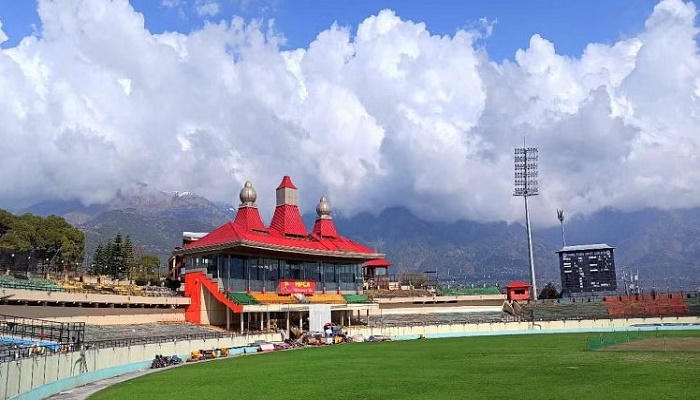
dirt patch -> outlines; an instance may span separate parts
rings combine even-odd
[[[605,347],[601,350],[610,351],[662,351],[685,352],[700,352],[700,337],[694,337],[692,338],[649,338]]]

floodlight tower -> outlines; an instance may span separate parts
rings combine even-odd
[[[533,294],[532,298],[537,300],[537,289],[534,262],[531,227],[528,206],[528,196],[535,196],[539,194],[538,183],[538,149],[533,147],[527,147],[523,146],[522,148],[516,148],[514,152],[515,170],[515,175],[514,196],[520,196],[524,198],[526,225],[528,244],[530,275]]]
[[[564,210],[562,209],[557,209],[557,216],[561,226],[562,244],[563,247],[567,246],[566,245],[565,235],[564,224],[565,217],[564,216]]]

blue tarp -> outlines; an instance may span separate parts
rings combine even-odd
[[[54,351],[58,351],[60,347],[58,343],[54,342],[44,341],[33,341],[29,340],[19,339],[4,337],[0,337],[0,344],[15,344],[19,345],[23,347],[30,347],[34,345],[48,348]]]

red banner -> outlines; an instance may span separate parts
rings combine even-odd
[[[294,294],[298,293],[306,295],[313,295],[316,289],[315,281],[301,280],[280,280],[279,283],[278,294],[285,295]]]

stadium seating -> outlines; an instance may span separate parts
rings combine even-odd
[[[237,293],[228,293],[227,298],[233,302],[240,305],[245,305],[260,304],[254,297],[247,293],[235,292]]]
[[[542,301],[532,302],[522,306],[526,316],[529,312],[535,320],[583,319],[596,319],[611,318],[608,309],[599,301],[582,301],[574,302],[567,300],[551,300],[547,301]]]
[[[620,296],[616,296],[606,297],[604,302],[610,315],[616,317],[642,317],[665,316],[683,316],[689,314],[689,305],[686,299],[682,294],[670,294],[644,295]]]
[[[381,289],[377,290],[365,290],[365,293],[371,298],[383,298],[406,297],[432,297],[433,293],[426,289],[395,290]]]
[[[365,303],[369,301],[367,295],[363,294],[346,294],[342,296],[344,297],[344,298],[347,303],[352,304]]]
[[[338,294],[328,294],[316,293],[312,296],[306,296],[310,303],[315,304],[346,304],[346,300],[342,295]]]
[[[165,287],[151,285],[147,286],[128,285],[118,285],[110,283],[101,284],[97,283],[82,282],[74,280],[57,280],[54,282],[49,282],[54,286],[58,287],[63,291],[74,293],[105,294],[116,295],[155,297],[164,297],[177,296],[176,292],[169,288]]]
[[[700,298],[697,294],[693,297],[690,297],[685,300],[687,300],[688,310],[688,314],[691,315],[696,316],[700,316]]]
[[[298,304],[297,299],[292,296],[283,296],[276,293],[269,293],[253,293],[252,296],[258,303],[263,304]]]
[[[39,278],[21,279],[16,278],[10,275],[0,275],[0,287],[15,289],[31,290],[50,291],[66,291],[62,288],[47,280]]]
[[[141,338],[163,336],[178,337],[182,337],[221,333],[221,330],[211,326],[186,323],[151,323],[147,324],[121,325],[85,325],[85,336],[84,340],[90,341],[107,340],[121,338]]]
[[[441,296],[473,295],[496,295],[501,294],[498,287],[492,286],[486,287],[462,288],[437,288],[437,294]]]
[[[468,324],[489,323],[502,322],[502,312],[480,312],[458,313],[434,313],[428,312],[420,314],[394,314],[372,315],[370,318],[372,325],[387,327],[400,326],[441,325]],[[364,315],[359,318],[359,323],[368,323]]]

